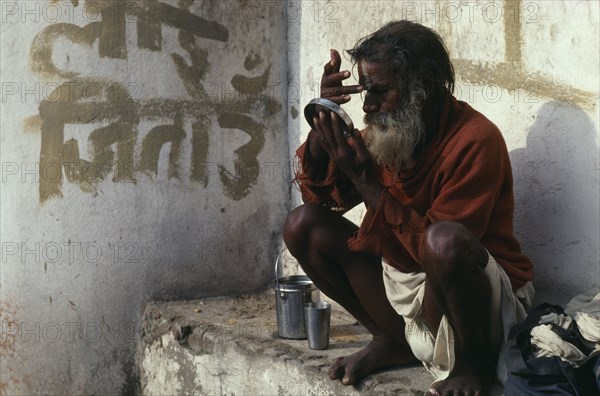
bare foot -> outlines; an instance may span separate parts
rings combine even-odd
[[[352,385],[368,374],[385,368],[411,364],[419,362],[414,356],[409,347],[395,342],[385,338],[374,339],[368,346],[351,355],[337,358],[333,363],[329,371],[329,375],[332,380],[341,379],[341,383],[345,385]]]
[[[492,383],[495,377],[495,373],[493,369],[490,365],[467,365],[460,367],[455,367],[452,371],[447,379],[434,383],[426,395],[427,396],[487,396]]]

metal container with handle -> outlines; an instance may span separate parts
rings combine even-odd
[[[281,256],[280,254],[275,261],[275,283],[276,305],[276,314],[278,331],[278,335],[283,338],[296,339],[307,339],[305,324],[304,304],[319,301],[319,291],[310,279],[305,275],[293,275],[279,278],[278,267]]]

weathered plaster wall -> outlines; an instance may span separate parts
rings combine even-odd
[[[358,39],[374,31],[389,20],[407,19],[422,23],[439,31],[448,46],[458,78],[455,95],[482,112],[499,126],[508,144],[513,167],[516,199],[515,229],[524,250],[536,264],[538,299],[559,302],[590,287],[600,279],[600,233],[598,105],[599,91],[599,1],[549,1],[382,1],[340,1],[316,2],[310,13],[303,14],[300,36],[302,44],[296,60],[299,64],[298,79],[303,94],[296,104],[300,109],[312,98],[317,96],[322,67],[329,59],[329,48],[344,50],[352,47]],[[305,139],[308,129],[300,117],[290,128],[290,153]],[[356,125],[362,125],[361,100],[357,97],[344,107],[349,111]],[[351,219],[359,221],[363,212],[361,207],[348,214]],[[297,193],[293,197],[294,207],[301,202]],[[351,68],[347,55],[342,67]]]
[[[537,263],[537,280],[542,299],[578,293],[599,279],[598,53],[599,1],[371,1],[296,1],[86,0],[0,0],[1,162],[0,372],[0,393],[112,394],[131,391],[135,375],[132,362],[139,318],[145,302],[151,299],[177,299],[254,290],[272,277],[272,253],[278,245],[279,226],[287,210],[300,202],[296,192],[289,204],[289,155],[308,132],[302,117],[302,106],[318,94],[318,82],[331,47],[346,49],[388,20],[406,18],[434,27],[445,37],[458,73],[457,96],[487,114],[504,132],[513,162],[517,200],[516,229],[524,249]],[[358,99],[346,107],[360,126],[362,117]],[[351,217],[360,217],[360,207]]]
[[[180,299],[255,290],[272,278],[272,257],[277,245],[280,225],[289,208],[289,186],[281,176],[288,168],[285,104],[287,9],[278,2],[262,3],[243,1],[210,2],[190,1],[127,0],[1,1],[1,158],[2,168],[1,199],[1,365],[0,394],[129,394],[135,382],[133,352],[144,302],[153,299]]]

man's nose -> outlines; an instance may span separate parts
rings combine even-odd
[[[364,100],[363,107],[363,111],[366,113],[371,113],[378,112],[380,109],[380,103],[371,94],[367,92],[365,97]]]

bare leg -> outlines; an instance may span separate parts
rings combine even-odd
[[[307,204],[296,209],[289,214],[284,225],[284,239],[290,251],[298,260],[304,270],[321,291],[339,303],[368,329],[373,336],[373,341],[365,348],[355,354],[337,359],[330,368],[330,378],[339,379],[346,385],[353,384],[369,373],[388,367],[408,364],[416,361],[404,337],[404,321],[394,310],[387,299],[383,282],[380,257],[349,251],[346,240],[356,231],[356,226],[343,217],[317,205]]]
[[[449,222],[439,222],[429,227],[426,234],[424,247],[425,251],[420,254],[426,273],[426,285],[424,301],[425,318],[433,334],[437,334],[442,312],[446,315],[454,333],[455,341],[455,364],[448,378],[433,385],[440,395],[486,395],[495,375],[493,368],[497,358],[496,351],[492,351],[489,336],[489,312],[491,291],[489,281],[483,271],[488,261],[488,253],[472,233],[459,223]]]

